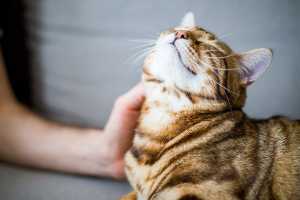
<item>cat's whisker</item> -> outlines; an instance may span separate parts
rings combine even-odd
[[[194,67],[197,69],[201,70],[202,72],[205,76],[213,81],[218,85],[224,89],[236,95],[240,96],[240,94],[238,94],[232,91],[220,84],[212,78],[206,75],[204,71],[200,66],[195,63]]]
[[[151,39],[126,39],[133,42],[145,43],[150,44],[156,44],[157,40]]]
[[[146,51],[142,53],[135,58],[133,59],[133,63],[134,65],[143,60],[147,55],[155,50],[154,48],[152,49],[151,49],[148,51]]]
[[[239,96],[240,95],[232,91],[220,84],[216,81],[210,77],[206,75],[202,68],[196,63],[194,59],[190,60],[193,61],[194,65],[193,66],[197,69],[198,69],[202,70],[203,74],[208,78],[212,80],[221,87],[230,92]],[[204,65],[206,66],[214,72],[217,77],[219,77],[217,73],[213,70],[215,68],[210,66],[209,65],[196,57],[193,58],[195,58]],[[192,57],[192,54],[190,54],[190,57]],[[184,46],[187,48],[187,47],[185,44]],[[226,69],[229,70],[231,69]]]
[[[229,36],[230,35],[243,31],[241,30],[234,32],[224,35],[220,37],[218,37],[218,39]]]
[[[203,69],[194,61],[194,66],[199,73],[198,69],[202,71],[200,73],[207,77],[207,78],[212,80],[212,78],[206,75]],[[214,86],[210,83],[210,82],[208,83],[210,87],[208,87],[209,90],[211,95],[213,96],[216,104],[218,106],[216,97],[214,91],[210,88]],[[215,82],[214,79],[213,81]],[[219,106],[218,108],[220,109]]]
[[[230,102],[226,92],[223,87],[224,92],[226,97],[231,111],[232,111],[231,103]],[[212,80],[216,83],[218,82],[214,81],[211,77],[209,77],[205,74],[204,74],[207,78],[211,78],[211,80]],[[213,91],[212,93],[215,99],[214,93]],[[212,68],[211,70],[213,71]],[[200,67],[199,65],[198,67]],[[216,99],[215,100],[216,102]],[[219,110],[220,110],[220,109],[219,108]]]
[[[153,49],[153,47],[149,47],[149,48],[144,49],[136,53],[127,60],[124,64],[125,64],[129,61],[133,59],[135,57],[140,54],[148,51],[152,49]]]
[[[224,90],[225,86],[223,89],[228,102],[231,112],[232,112],[232,109],[231,104],[227,95],[226,91]],[[214,81],[211,77],[208,77],[204,72],[204,74],[207,78],[211,78],[211,80],[212,80],[216,83],[218,82]],[[215,71],[210,68],[213,72]],[[200,67],[198,64],[197,66],[200,68]],[[213,94],[214,96],[214,93]],[[215,96],[214,97],[215,99]],[[216,99],[215,100],[216,102]],[[220,111],[220,108],[219,109]]]
[[[212,69],[214,69],[222,71],[222,70],[225,71],[238,70],[241,68],[226,69],[223,69],[217,68],[210,66],[198,58],[195,58],[198,60],[203,64],[208,67]]]
[[[186,51],[189,55],[189,57],[193,58],[197,58],[196,59],[198,58],[192,55],[194,54],[191,54],[188,50],[188,49],[187,45],[184,45],[184,46],[186,49]],[[217,73],[208,66],[211,70],[213,73],[214,71],[214,74],[218,77],[219,77]],[[197,64],[194,60],[195,59],[191,59],[193,60],[195,64]],[[200,59],[199,61],[201,62]],[[205,62],[205,64],[206,64],[206,63]]]
[[[214,92],[211,88],[214,86],[210,84],[212,83],[209,83],[210,87],[208,87],[209,90],[214,99],[215,103],[217,106],[219,110],[221,110],[218,104],[216,96]],[[193,63],[197,66],[196,69],[200,69],[203,75],[207,77],[207,78],[213,80],[216,84],[217,82],[212,79],[212,78],[205,74],[204,70],[202,68],[201,69],[199,65],[196,64],[198,63]]]
[[[144,59],[147,54],[148,56],[148,52],[144,53],[135,58],[132,62],[132,67],[138,66],[137,65],[138,63]]]
[[[230,24],[236,17],[236,16],[232,18],[229,22],[230,23],[226,23],[228,24],[222,29],[222,31],[218,34],[215,36],[219,36]]]
[[[129,67],[131,68],[127,71],[131,74],[135,74],[139,73],[140,74],[143,68],[143,65],[139,65],[138,67]]]
[[[219,50],[202,50],[197,52],[208,52],[217,51],[222,52]]]
[[[141,33],[151,37],[158,39],[160,37],[156,37],[152,35],[145,33]]]
[[[213,70],[213,67],[212,67],[206,63],[196,57],[195,58],[199,60],[197,61],[199,61],[206,66],[219,78],[219,76],[216,71]],[[196,62],[193,62],[197,65],[198,65]],[[197,66],[199,67],[201,66]]]
[[[138,52],[125,61],[123,64],[124,65],[133,60],[133,59],[141,54],[144,54],[142,55],[146,54],[146,55],[151,52],[155,49],[154,47],[151,47],[147,48]]]
[[[151,49],[143,52],[136,56],[137,57],[133,59],[132,62],[132,66],[134,67],[135,66],[141,61],[150,53],[156,49],[152,48]]]
[[[146,44],[139,46],[126,50],[127,51],[129,51],[140,48],[147,46],[153,45],[156,43],[148,43],[150,44]]]
[[[227,56],[221,57],[213,57],[203,56],[201,57],[209,58],[218,59],[227,58],[232,56],[236,54],[232,54]]]
[[[162,34],[157,31],[149,27],[148,28],[153,31],[159,35]]]

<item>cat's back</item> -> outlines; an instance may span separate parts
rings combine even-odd
[[[283,117],[277,116],[271,118],[267,120],[259,121],[255,121],[258,127],[257,133],[259,134],[263,132],[267,133],[270,146],[269,153],[265,155],[266,159],[271,160],[269,170],[266,172],[270,174],[268,184],[270,188],[271,196],[275,199],[300,199],[300,120],[293,121]]]
[[[283,117],[274,117],[264,120],[252,120],[244,116],[241,120],[237,120],[234,125],[226,131],[226,125],[223,130],[219,130],[216,125],[205,137],[207,140],[204,146],[199,142],[199,147],[187,152],[183,158],[179,159],[180,167],[174,168],[172,176],[164,188],[169,187],[171,192],[173,187],[191,188],[195,188],[192,193],[198,192],[197,197],[201,196],[205,199],[245,199],[300,199],[300,121],[293,121]],[[221,124],[230,119],[229,115],[219,122]],[[189,193],[185,188],[182,191]],[[216,137],[211,137],[214,133]]]
[[[270,157],[274,157],[275,162],[280,162],[280,159],[291,160],[289,161],[298,165],[300,170],[300,120],[291,120],[287,118],[279,116],[275,116],[265,120],[249,120],[249,124],[252,124],[252,128],[256,133],[260,141],[259,146],[266,148],[266,143],[268,143],[270,147],[270,152],[273,156],[270,155]],[[287,165],[288,161],[284,164]]]
[[[227,199],[241,198],[250,199],[258,198],[263,199],[300,199],[300,181],[300,125],[299,121],[294,121],[281,117],[275,117],[264,120],[255,120],[249,119],[241,112],[237,112],[239,116],[234,123],[228,123],[231,114],[229,113],[216,123],[206,129],[200,128],[194,129],[194,134],[185,134],[174,146],[163,151],[157,151],[157,155],[161,155],[153,163],[147,162],[143,164],[137,160],[134,165],[142,171],[143,175],[132,174],[136,181],[134,181],[141,193],[147,192],[154,199],[159,199],[171,195],[180,196],[191,195],[200,196],[204,199],[216,199],[220,198]],[[155,157],[155,153],[150,154]],[[187,196],[188,199],[193,196]]]
[[[244,197],[248,197],[245,199],[255,199],[257,196],[260,199],[300,199],[300,121],[293,121],[283,117],[276,116],[263,120],[254,120],[245,118],[239,127],[244,133],[248,133],[246,145],[244,150],[243,161],[238,165],[240,166],[244,165],[245,169],[240,170],[244,176],[243,180],[247,180],[248,183],[243,185],[241,188],[242,193],[237,196]],[[251,155],[248,157],[244,155]]]

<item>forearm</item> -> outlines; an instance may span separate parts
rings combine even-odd
[[[24,165],[68,172],[95,175],[109,175],[105,167],[105,162],[104,158],[100,164],[98,158],[102,156],[101,145],[103,142],[103,136],[102,132],[95,130],[83,129],[58,125],[45,120],[37,116],[26,108],[18,104],[12,103],[8,103],[0,108],[0,159],[14,163]]]
[[[5,68],[5,65],[0,47],[0,159],[10,162],[23,165],[75,173],[105,176],[113,176],[107,166],[107,159],[102,159],[102,157],[106,158],[107,148],[102,144],[105,144],[103,131],[88,129],[82,129],[74,127],[68,127],[56,124],[41,118],[25,107],[18,103],[11,88]]]
[[[83,129],[59,125],[41,118],[19,103],[14,96],[6,74],[5,67],[0,48],[0,159],[17,164],[66,172],[92,175],[113,177],[117,179],[125,179],[124,166],[125,166],[124,157],[126,151],[130,148],[141,105],[145,97],[145,93],[141,83],[137,85],[127,93],[118,98],[116,102],[108,123],[104,131],[92,129]]]

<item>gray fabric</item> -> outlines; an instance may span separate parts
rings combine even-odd
[[[186,12],[192,11],[196,14],[197,25],[217,34],[233,19],[226,29],[220,35],[226,35],[241,30],[242,32],[235,33],[222,38],[234,50],[238,52],[248,51],[257,48],[266,47],[274,50],[274,59],[265,74],[248,88],[248,99],[244,110],[250,117],[265,118],[275,114],[281,114],[293,118],[300,118],[300,97],[299,90],[300,58],[299,54],[300,34],[300,1],[260,0],[243,1],[239,0],[184,0],[175,0],[169,1],[155,0],[147,1],[139,0],[115,1],[83,0],[26,0],[27,10],[26,15],[29,37],[28,43],[31,48],[32,56],[34,101],[36,110],[51,120],[85,126],[104,127],[113,105],[115,98],[128,90],[139,81],[141,65],[134,70],[130,70],[130,64],[121,65],[138,50],[125,51],[140,44],[126,39],[153,39],[148,35],[159,36],[153,29],[159,32],[177,26]],[[26,169],[0,164],[0,199],[116,199],[119,195],[129,191],[129,186],[125,183],[103,179],[67,175],[30,169]]]
[[[27,0],[27,21],[30,38],[28,43],[30,44],[33,56],[32,65],[34,82],[33,86],[36,109],[51,120],[87,126],[104,127],[116,97],[130,89],[133,85],[139,81],[141,64],[134,70],[130,70],[130,64],[122,65],[126,60],[138,51],[126,51],[141,44],[130,41],[127,39],[154,39],[148,35],[159,36],[153,29],[159,32],[177,26],[186,11],[194,11],[198,25],[217,34],[233,19],[226,29],[219,36],[242,30],[241,32],[235,33],[222,38],[234,50],[238,52],[248,51],[257,48],[266,47],[275,50],[274,58],[267,72],[248,89],[248,98],[245,109],[250,117],[263,118],[276,114],[282,114],[292,118],[300,118],[300,108],[298,104],[300,97],[298,90],[300,83],[298,77],[300,73],[298,50],[300,41],[299,36],[300,31],[299,14],[298,10],[300,6],[300,1],[276,1],[272,0],[260,1],[240,1],[236,0],[224,1],[201,1],[197,0],[191,1],[174,0],[170,1],[153,0],[149,1],[133,0],[125,1],[71,0],[45,0],[37,1]]]
[[[64,174],[48,171],[27,168],[17,167],[0,162],[0,199],[3,200],[108,200],[117,199],[121,196],[127,194],[131,189],[130,185],[124,181],[115,181],[117,180],[99,178]]]

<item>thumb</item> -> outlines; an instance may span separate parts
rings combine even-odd
[[[105,132],[110,134],[115,133],[113,135],[121,137],[128,137],[128,134],[133,135],[134,128],[136,127],[138,118],[140,113],[140,109],[143,102],[145,98],[145,90],[142,84],[143,83],[139,83],[129,91],[123,95],[119,97],[116,101],[112,112],[107,124],[105,128]]]
[[[140,82],[129,91],[120,97],[122,99],[120,100],[122,105],[119,105],[126,109],[131,110],[137,110],[139,111],[141,107],[143,100],[144,102],[145,96],[145,91],[144,87],[141,82]]]

